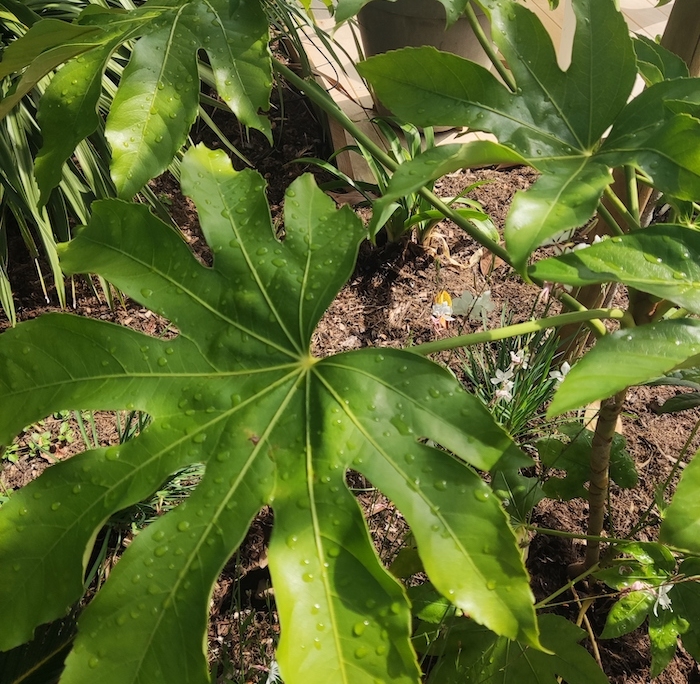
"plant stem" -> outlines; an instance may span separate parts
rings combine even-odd
[[[627,192],[629,207],[630,212],[636,223],[640,225],[640,217],[639,196],[635,168],[631,165],[624,165],[624,171],[626,180]]]
[[[581,539],[589,541],[594,541],[608,543],[628,543],[630,539],[625,539],[601,536],[595,536],[588,534],[582,534],[544,528],[540,528],[526,523],[525,528],[538,534],[561,537],[572,539]]]
[[[597,209],[599,214],[602,216],[605,222],[615,234],[621,236],[625,234],[615,219],[612,214],[605,206],[600,200]]]
[[[599,564],[596,564],[591,567],[584,570],[577,576],[561,587],[556,591],[546,598],[534,605],[535,610],[538,610],[547,606],[556,598],[567,591],[581,581],[598,570],[600,568]]]
[[[468,334],[421,344],[408,348],[407,350],[423,356],[438,352],[445,351],[461,347],[513,337],[567,324],[584,322],[603,319],[622,319],[625,312],[619,309],[595,309],[568,313],[542,319],[529,321],[522,323],[491,330]]]
[[[589,490],[589,507],[588,536],[599,537],[603,529],[609,490],[609,468],[611,447],[616,427],[627,393],[627,388],[602,402],[592,444],[590,460],[591,472]],[[587,544],[584,565],[585,570],[598,564],[600,559],[600,539],[591,539]]]
[[[370,138],[343,112],[320,86],[313,81],[303,79],[277,60],[273,59],[273,65],[275,70],[296,87],[306,93],[310,100],[323,109],[327,114],[331,116],[384,166],[394,173],[398,168],[399,164]],[[485,236],[473,226],[457,212],[452,209],[433,193],[424,187],[417,191],[429,203],[466,232],[476,241],[508,264],[512,265],[511,258],[503,246]]]
[[[639,230],[641,227],[639,221],[633,216],[625,205],[609,186],[605,188],[604,194],[614,207],[625,220],[628,226],[632,230]]]
[[[516,84],[511,73],[505,67],[499,59],[493,47],[493,43],[485,34],[470,2],[467,2],[465,9],[465,15],[475,36],[494,67],[512,93],[516,91]]]

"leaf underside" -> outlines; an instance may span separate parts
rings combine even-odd
[[[202,646],[212,585],[261,507],[271,505],[276,519],[268,556],[282,632],[277,655],[285,682],[384,682],[418,682],[419,673],[409,639],[410,612],[402,587],[384,570],[373,549],[362,513],[344,480],[347,469],[356,469],[393,500],[411,526],[425,570],[443,595],[495,632],[538,646],[537,628],[527,578],[515,539],[497,500],[475,471],[523,460],[523,456],[475,398],[465,392],[448,372],[408,351],[367,349],[317,360],[308,353],[314,326],[351,272],[364,229],[349,209],[338,210],[306,175],[290,186],[285,199],[285,240],[280,243],[272,228],[261,176],[254,171],[234,172],[226,156],[199,146],[188,151],[183,166],[183,191],[194,199],[215,264],[209,269],[198,262],[177,235],[140,206],[113,200],[95,203],[92,222],[61,252],[66,272],[94,271],[174,324],[179,334],[173,339],[157,339],[119,326],[68,315],[47,315],[0,336],[0,442],[6,443],[21,427],[58,409],[140,409],[153,417],[152,423],[139,437],[120,446],[91,450],[52,467],[0,509],[0,602],[3,606],[0,646],[5,649],[30,638],[35,626],[62,614],[82,593],[84,563],[95,535],[111,514],[148,496],[172,473],[191,463],[204,463],[205,476],[189,499],[138,535],[81,618],[77,640],[61,682],[207,682],[209,674]],[[422,437],[436,439],[448,452],[424,444]]]

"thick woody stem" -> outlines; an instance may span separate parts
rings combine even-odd
[[[589,491],[589,511],[588,536],[599,537],[603,530],[604,519],[607,508],[607,503],[609,488],[609,468],[611,447],[617,424],[627,393],[626,389],[602,402],[593,440],[590,461],[591,473]],[[586,570],[600,561],[600,540],[588,539],[584,566]]]

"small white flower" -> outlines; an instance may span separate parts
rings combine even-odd
[[[671,601],[668,595],[673,586],[672,584],[663,584],[656,588],[655,595],[656,593],[656,600],[653,607],[653,612],[656,617],[658,617],[658,608],[660,607],[664,610],[669,610],[673,612]]]
[[[268,676],[265,684],[281,684],[282,681],[279,666],[276,660],[273,660],[270,665]]]
[[[495,377],[490,379],[490,381],[493,385],[497,385],[506,383],[510,381],[513,376],[513,371],[511,367],[505,371],[500,370],[496,370]]]
[[[559,370],[550,371],[549,378],[556,381],[556,388],[562,383],[564,379],[571,369],[569,362],[564,362]]]
[[[510,356],[513,366],[521,366],[525,370],[529,367],[526,358],[525,351],[521,350],[522,351],[516,352],[510,351]]]
[[[512,398],[512,392],[511,394],[512,387],[512,383],[507,383],[496,391],[494,395],[497,401],[504,400],[509,402]]]

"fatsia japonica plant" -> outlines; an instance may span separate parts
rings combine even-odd
[[[234,172],[226,155],[199,146],[187,152],[182,171],[183,190],[197,205],[202,228],[215,257],[211,269],[200,264],[175,232],[141,206],[110,199],[95,204],[91,223],[60,251],[65,272],[97,272],[135,299],[172,321],[179,334],[173,339],[157,339],[117,325],[64,314],[50,314],[7,331],[0,338],[0,442],[7,443],[23,426],[57,409],[138,409],[153,417],[141,436],[120,446],[91,450],[54,466],[0,508],[0,648],[7,649],[31,638],[34,627],[64,614],[82,595],[85,564],[96,534],[111,514],[148,496],[172,473],[191,463],[204,463],[207,472],[191,498],[138,535],[80,619],[78,636],[61,682],[207,682],[209,670],[202,646],[212,585],[263,505],[272,507],[275,526],[268,554],[282,630],[277,656],[286,682],[417,682],[419,673],[409,639],[409,607],[402,587],[379,563],[359,508],[344,480],[349,467],[362,473],[396,503],[412,527],[425,568],[438,590],[495,633],[540,649],[537,624],[521,555],[501,506],[477,472],[528,461],[486,411],[448,372],[411,351],[369,349],[323,358],[313,357],[308,349],[313,328],[350,273],[365,229],[349,209],[338,210],[307,175],[294,182],[286,193],[284,241],[272,229],[261,176],[255,171]],[[449,452],[427,445],[422,437],[434,439]]]
[[[112,150],[111,172],[119,197],[130,199],[151,179],[164,171],[181,148],[198,113],[200,85],[197,57],[199,50],[206,54],[219,95],[244,126],[258,129],[270,138],[270,123],[261,111],[267,111],[272,81],[268,20],[260,0],[150,0],[128,11],[90,3],[73,23],[51,18],[34,21],[25,35],[5,49],[0,67],[0,77],[20,73],[13,91],[0,102],[0,117],[4,115],[45,76],[60,67],[39,102],[38,115],[44,143],[37,157],[35,173],[43,204],[60,180],[63,163],[71,156],[77,144],[96,130],[100,122],[97,107],[102,91],[103,74],[110,59],[123,43],[134,40],[132,53],[120,79],[107,119],[105,133]]]

